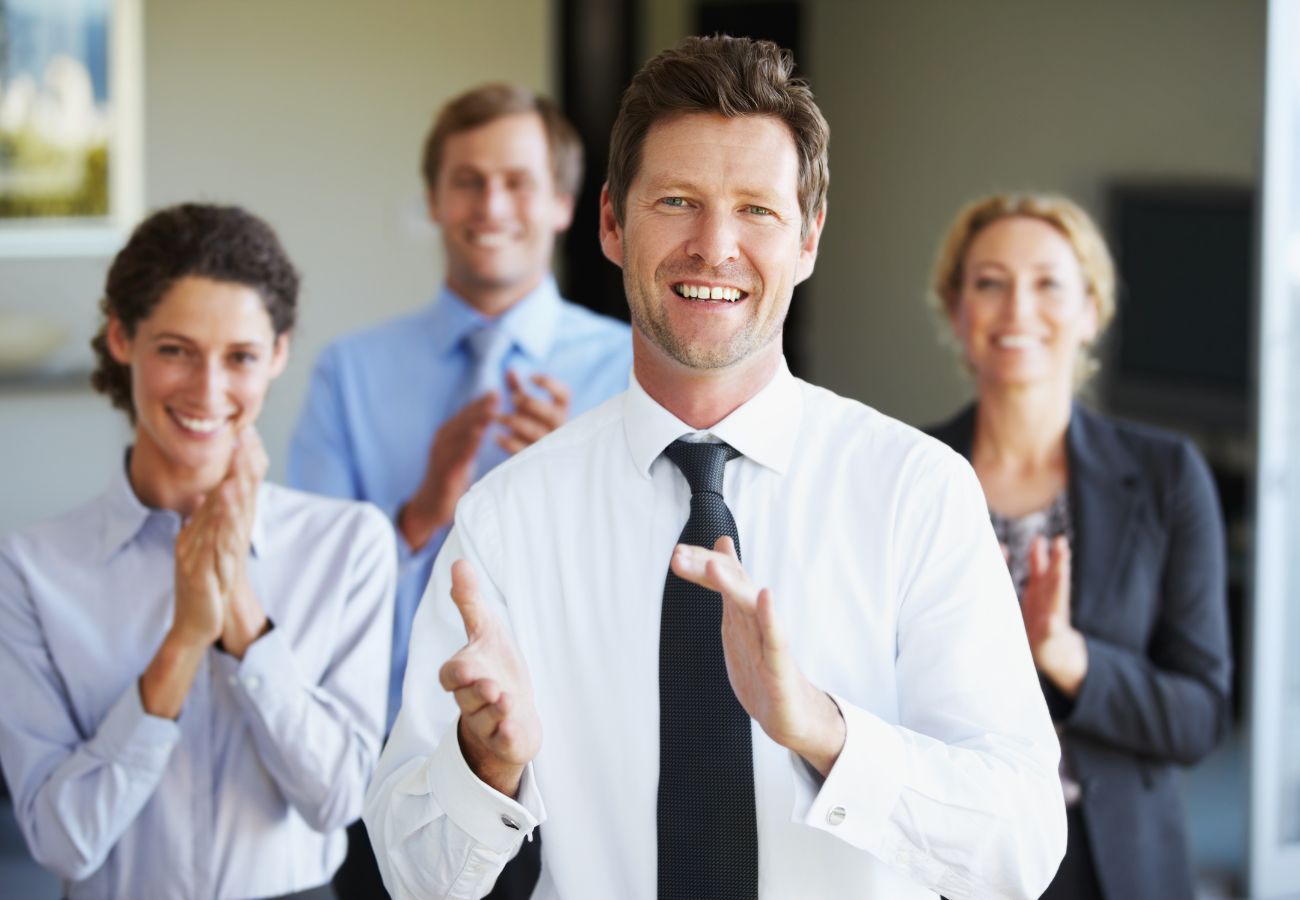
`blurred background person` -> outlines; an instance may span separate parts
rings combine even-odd
[[[975,386],[975,402],[931,432],[970,460],[979,478],[1019,596],[1028,640],[1062,744],[1062,776],[1069,822],[1069,846],[1047,898],[1153,897],[1190,898],[1195,894],[1176,766],[1196,763],[1212,749],[1228,724],[1230,664],[1225,595],[1225,542],[1218,503],[1208,468],[1190,442],[1177,435],[1104,417],[1075,402],[1076,391],[1097,365],[1091,351],[1115,313],[1115,273],[1105,242],[1086,212],[1062,196],[998,194],[976,201],[958,213],[941,245],[930,284]]]
[[[472,483],[499,462],[626,387],[631,364],[631,340],[628,325],[562,300],[550,268],[556,238],[568,229],[582,170],[582,147],[573,128],[552,101],[520,86],[496,83],[475,87],[446,103],[423,144],[422,171],[429,217],[439,228],[447,263],[446,278],[433,303],[414,313],[340,339],[321,353],[289,451],[288,479],[296,487],[332,496],[372,501],[389,515],[396,529],[400,556],[387,721],[390,728],[400,704],[411,625],[435,558],[451,526],[456,503]],[[382,884],[360,821],[351,829],[352,851],[335,884],[343,896],[382,896]],[[501,877],[493,898],[526,898],[531,894],[539,866],[538,841],[531,841]]]
[[[78,509],[0,540],[0,681],[7,689],[0,711],[0,755],[19,823],[34,858],[61,877],[68,898],[241,898],[289,895],[326,883],[345,855],[345,826],[356,817],[379,750],[387,679],[395,557],[391,532],[379,512],[361,504],[314,497],[262,481],[268,460],[254,426],[271,383],[286,367],[299,278],[267,223],[234,206],[183,205],[160,210],[139,225],[108,271],[92,383],[130,418],[135,436],[104,494]]]

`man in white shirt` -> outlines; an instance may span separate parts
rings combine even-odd
[[[696,37],[648,62],[627,90],[612,136],[609,178],[602,196],[601,242],[607,257],[623,268],[634,328],[634,380],[629,389],[499,468],[464,497],[415,622],[403,706],[366,801],[366,819],[388,888],[396,896],[480,897],[536,824],[547,823],[538,898],[624,898],[1037,897],[1054,873],[1066,844],[1057,745],[1026,648],[1012,589],[973,472],[947,449],[873,410],[792,378],[779,339],[794,286],[811,274],[825,217],[828,128],[788,54],[763,41]]]

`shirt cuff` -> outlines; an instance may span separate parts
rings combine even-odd
[[[460,749],[456,719],[430,756],[427,769],[428,789],[450,820],[469,835],[477,843],[501,854],[514,854],[526,836],[531,839],[532,831],[546,819],[545,809],[536,786],[531,763],[526,766],[521,781],[518,800],[510,798],[486,784],[471,770]]]
[[[224,653],[216,654],[219,664],[219,671],[231,687],[248,699],[255,703],[267,697],[282,693],[282,686],[297,685],[303,680],[295,661],[293,650],[281,629],[273,628],[249,645],[241,660]]]
[[[795,792],[792,820],[823,831],[864,850],[878,845],[882,828],[888,820],[901,794],[906,763],[905,744],[896,727],[832,694],[845,722],[847,738],[838,758],[824,782],[802,758],[792,753],[795,775]]]
[[[139,680],[135,678],[112,706],[100,725],[95,736],[96,749],[105,757],[139,769],[160,772],[165,766],[172,750],[179,740],[180,730],[178,723],[170,719],[149,714],[144,708],[139,690]]]

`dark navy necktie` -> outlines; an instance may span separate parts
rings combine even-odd
[[[662,900],[756,900],[758,892],[757,837],[750,719],[733,692],[726,670],[720,633],[722,602],[720,594],[679,578],[669,570],[665,586],[661,618],[660,659],[660,763],[657,816],[658,852],[658,897]],[[721,535],[730,535],[740,555],[740,544],[735,522],[722,497],[725,464],[740,454],[724,443],[691,443],[678,440],[664,454],[681,470],[692,490],[689,518],[678,542],[710,548]]]

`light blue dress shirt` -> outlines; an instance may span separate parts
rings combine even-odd
[[[151,716],[143,709],[137,682],[172,623],[174,608],[174,542],[182,521],[176,512],[146,508],[135,496],[123,467],[102,496],[62,516],[0,539],[0,757],[22,831],[35,860],[58,874],[69,898],[242,898],[276,896],[327,883],[346,852],[345,826],[359,815],[382,735],[395,570],[392,532],[376,510],[263,483],[258,493],[249,578],[274,627],[250,646],[242,661],[214,648],[207,652],[177,721]]]
[[[289,448],[288,481],[295,487],[332,496],[370,501],[386,513],[391,522],[422,481],[436,430],[472,398],[476,372],[466,338],[491,321],[444,286],[434,304],[415,313],[340,339],[323,351],[313,373],[307,401]],[[631,339],[628,325],[563,300],[550,277],[498,319],[496,324],[514,338],[502,366],[526,378],[542,372],[563,382],[572,392],[571,415],[579,414],[627,388],[631,364]],[[411,624],[436,556],[446,536],[445,528],[414,554],[398,532],[399,573],[394,622],[388,722],[390,726],[400,704]],[[426,661],[432,679],[442,661]]]

